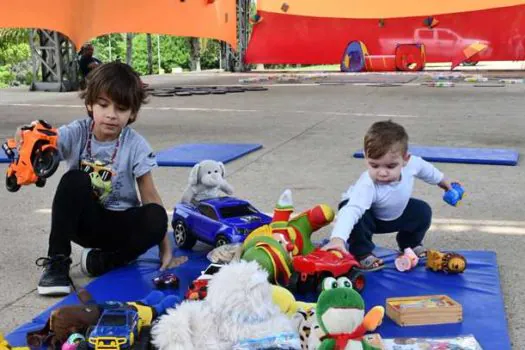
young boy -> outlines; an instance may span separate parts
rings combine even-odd
[[[346,251],[345,241],[349,246],[349,250],[366,270],[377,270],[383,267],[383,261],[372,254],[375,245],[372,241],[373,234],[380,233],[398,232],[396,239],[401,252],[409,246],[420,258],[427,253],[421,243],[431,223],[432,211],[426,202],[411,197],[415,178],[419,178],[427,183],[437,185],[445,191],[453,188],[441,172],[422,158],[408,154],[408,135],[402,126],[391,121],[381,121],[373,124],[364,136],[364,152],[367,169],[358,180],[343,196],[336,224],[332,232],[330,242],[322,248],[326,250],[335,248]]]
[[[57,188],[52,206],[51,230],[49,240],[48,257],[37,259],[37,265],[45,267],[38,285],[38,292],[42,295],[61,295],[70,293],[71,241],[85,247],[82,253],[81,268],[84,273],[93,276],[100,275],[114,268],[125,265],[155,245],[160,244],[161,270],[172,263],[172,252],[167,234],[167,215],[155,186],[151,171],[156,165],[156,157],[147,141],[129,126],[135,121],[140,108],[146,97],[139,76],[127,65],[120,63],[109,63],[97,67],[88,76],[86,90],[81,93],[89,117],[59,128],[59,150],[61,158],[67,162],[68,172],[63,175]],[[140,195],[139,201],[135,184]]]

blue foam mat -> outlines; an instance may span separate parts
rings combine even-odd
[[[262,148],[262,144],[248,144],[216,143],[210,143],[208,144],[183,144],[157,152],[157,162],[159,166],[172,166],[191,167],[203,160],[209,159],[219,161],[226,163],[241,157],[249,153]]]
[[[383,258],[387,264],[386,269],[366,275],[366,284],[363,296],[368,309],[375,305],[385,305],[386,298],[393,297],[438,294],[445,294],[462,304],[464,318],[463,323],[425,326],[399,327],[386,316],[378,331],[383,338],[404,337],[437,337],[473,334],[484,349],[511,350],[495,252],[484,251],[460,251],[467,259],[469,268],[461,275],[447,275],[426,270],[423,263],[410,272],[400,273],[392,266],[396,253],[385,249],[377,249],[376,253]],[[87,288],[98,301],[117,300],[125,301],[141,299],[153,288],[151,280],[158,272],[158,251],[156,247],[143,256],[154,263],[143,261],[111,272],[91,282]],[[172,293],[182,296],[189,284],[208,264],[205,251],[188,252],[176,251],[176,255],[189,255],[190,261],[172,270],[180,279],[180,287]],[[12,345],[20,346],[25,345],[25,334],[29,331],[41,328],[49,316],[50,311],[60,305],[77,303],[77,297],[71,295],[36,317],[33,321],[18,328],[6,337]],[[298,298],[306,301],[310,298]]]
[[[3,151],[0,151],[0,163],[8,163],[10,162],[6,155],[5,155]]]
[[[428,161],[437,162],[455,163],[476,164],[501,165],[508,165],[513,166],[517,165],[519,155],[517,151],[509,149],[475,148],[462,148],[440,147],[416,146],[409,145],[409,153],[419,156]],[[356,158],[364,158],[363,150],[359,150],[352,155]]]

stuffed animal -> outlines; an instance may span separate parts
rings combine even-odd
[[[290,291],[283,287],[275,285],[272,285],[272,299],[275,304],[280,308],[281,312],[285,314],[289,317],[293,317],[300,310],[307,312],[315,308],[316,304],[307,302],[297,301],[294,296]]]
[[[240,258],[249,261],[257,261],[269,273],[270,283],[286,285],[292,273],[292,257],[298,255],[306,255],[312,252],[315,248],[311,240],[311,235],[317,230],[329,224],[334,218],[334,212],[328,205],[320,204],[292,218],[293,204],[291,191],[287,189],[281,195],[275,207],[272,221],[270,225],[264,225],[251,232],[243,243],[243,252]]]
[[[467,266],[466,258],[462,255],[456,253],[446,252],[442,252],[434,250],[428,250],[427,254],[427,258],[426,267],[435,271],[442,271],[448,274],[454,274],[463,273]]]
[[[181,201],[183,202],[190,203],[193,201],[199,201],[205,199],[215,198],[219,197],[219,190],[229,195],[233,195],[233,188],[224,178],[226,174],[224,164],[220,162],[212,160],[203,160],[193,167],[190,173],[187,187],[183,194]]]
[[[346,277],[339,277],[337,280],[331,276],[323,280],[323,290],[318,298],[316,309],[316,315],[322,336],[320,337],[321,343],[318,350],[371,350],[378,349],[372,346],[363,339],[364,334],[368,331],[373,331],[381,324],[384,316],[384,308],[381,306],[375,306],[365,315],[365,307],[364,302],[360,294],[353,289],[350,280]]]
[[[231,350],[234,345],[246,339],[258,339],[295,331],[292,322],[279,309],[272,301],[272,294],[266,271],[262,270],[258,264],[241,260],[224,266],[209,280],[207,296],[203,301],[185,301],[174,309],[169,309],[166,315],[162,316],[152,330],[152,343],[160,350]]]

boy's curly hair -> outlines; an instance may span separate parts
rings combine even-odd
[[[402,155],[405,155],[408,150],[408,135],[405,130],[404,127],[390,120],[386,121],[375,122],[368,130],[364,138],[364,153],[367,158],[374,159],[378,159],[382,157],[390,151],[400,151]]]
[[[104,94],[116,104],[126,110],[131,109],[132,115],[128,123],[129,124],[134,122],[140,109],[141,105],[147,103],[147,94],[143,87],[142,82],[138,74],[129,65],[119,62],[113,62],[100,65],[91,71],[86,78],[86,89],[80,93],[80,98],[84,99],[84,102],[86,106],[95,104],[100,96]],[[91,112],[88,112],[89,116],[93,117]]]

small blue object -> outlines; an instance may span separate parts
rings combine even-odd
[[[386,316],[377,331],[384,338],[417,337],[437,337],[473,334],[483,349],[511,350],[511,348],[496,255],[493,251],[456,251],[468,260],[468,268],[463,274],[449,275],[434,272],[425,268],[424,264],[417,265],[410,273],[410,278],[404,273],[398,271],[392,266],[399,252],[378,248],[373,252],[385,261],[387,268],[367,275],[367,284],[362,294],[367,311],[375,305],[384,305],[387,297],[405,297],[409,295],[428,295],[445,294],[461,304],[463,309],[463,321],[459,323],[425,326],[400,327]],[[145,260],[159,260],[158,246],[141,256],[138,262],[109,272],[91,281],[86,287],[96,300],[139,300],[149,293],[153,288],[151,280],[158,272],[158,264],[153,265]],[[186,262],[173,270],[180,279],[180,288],[171,291],[181,300],[190,283],[209,265],[206,255],[209,249],[201,245],[201,250],[188,251],[174,250],[174,256],[186,255],[190,259]],[[46,323],[52,310],[65,305],[78,304],[77,296],[71,294],[6,336],[7,340],[14,346],[25,346],[26,332],[43,328]]]
[[[451,184],[452,188],[453,189],[447,190],[443,196],[443,200],[447,203],[452,206],[457,206],[462,199],[463,199],[464,191],[463,187],[458,183],[453,183]]]
[[[476,164],[501,165],[506,165],[513,166],[517,165],[519,155],[517,151],[509,149],[475,148],[463,148],[441,147],[413,146],[409,145],[409,152],[414,155],[419,156],[428,161],[435,162],[455,163]],[[365,158],[362,149],[352,155],[356,158]]]
[[[256,209],[249,202],[233,197],[220,197],[201,201],[194,203],[180,203],[175,206],[172,221],[172,226],[174,230],[174,239],[177,246],[184,249],[191,249],[195,244],[197,240],[213,245],[218,246],[223,244],[238,243],[243,242],[247,235],[253,230],[272,221],[272,218]]]
[[[157,152],[157,164],[160,166],[170,166],[191,167],[200,162],[208,159],[223,162],[224,164],[241,157],[247,154],[262,148],[262,144],[242,144],[220,143],[211,143],[209,144],[183,144]]]

